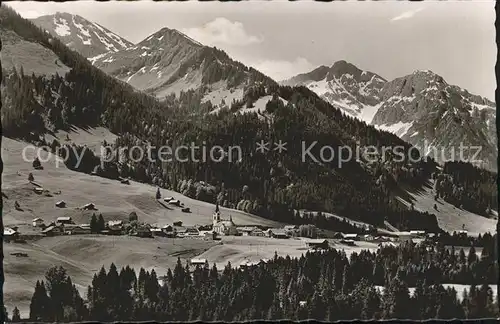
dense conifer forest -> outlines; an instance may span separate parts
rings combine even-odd
[[[498,197],[497,174],[483,169],[478,168],[469,163],[458,161],[446,162],[441,173],[435,173],[437,198],[442,198],[446,201],[456,206],[464,209],[487,217],[491,216],[492,210],[498,211]]]
[[[473,248],[468,252],[445,249],[443,245],[431,246],[409,244],[398,247],[384,247],[375,252],[354,253],[348,258],[345,253],[334,250],[323,252],[308,252],[300,258],[277,257],[267,262],[244,270],[235,268],[229,264],[223,269],[208,265],[193,267],[178,260],[177,265],[165,274],[159,274],[141,269],[138,274],[128,266],[119,270],[113,263],[107,271],[104,267],[94,277],[85,297],[80,296],[65,269],[58,267],[51,268],[47,273],[44,281],[37,282],[30,306],[30,321],[77,321],[88,320],[111,321],[129,320],[184,321],[198,320],[211,321],[233,321],[267,319],[271,320],[286,319],[298,320],[311,319],[328,321],[358,319],[383,319],[400,318],[418,320],[436,318],[442,319],[463,318],[473,319],[493,317],[498,313],[498,306],[494,300],[489,284],[496,284],[498,277],[498,266],[492,252],[495,241],[490,239],[479,258]],[[450,283],[471,285],[461,297],[453,288],[445,288],[439,283]],[[383,293],[374,286],[385,286]],[[414,292],[410,294],[409,287],[414,287]],[[160,276],[164,284],[158,282]]]

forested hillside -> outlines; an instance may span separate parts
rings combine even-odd
[[[230,162],[150,162],[145,159],[139,163],[124,161],[114,166],[122,176],[130,176],[135,179],[180,191],[190,196],[240,208],[273,219],[287,221],[294,217],[293,209],[305,209],[331,211],[350,218],[362,220],[374,225],[381,225],[386,220],[398,227],[437,230],[436,216],[407,209],[390,196],[400,183],[417,185],[429,177],[435,165],[431,162],[410,163],[409,156],[419,154],[411,146],[392,134],[381,132],[356,119],[347,117],[305,87],[284,87],[256,80],[246,87],[243,100],[233,102],[231,108],[209,117],[195,112],[210,110],[210,103],[201,104],[201,93],[193,90],[160,102],[107,75],[91,65],[87,60],[6,7],[0,10],[2,25],[28,40],[39,43],[54,52],[71,71],[63,76],[25,76],[22,71],[7,71],[3,80],[5,91],[2,123],[7,136],[36,138],[43,140],[43,134],[59,128],[66,128],[76,125],[83,127],[102,125],[121,135],[115,144],[121,147],[149,144],[158,147],[162,145],[176,146],[204,142],[207,148],[218,144],[224,148],[239,145],[243,153],[243,160]],[[362,155],[359,163],[353,159],[339,167],[339,156],[335,155],[331,161],[317,163],[311,160],[302,161],[302,141],[308,145],[316,141],[316,145],[310,152],[315,156],[320,156],[322,146],[328,146],[338,152],[340,147],[348,147],[355,153],[357,147],[375,146],[378,160]],[[256,99],[266,95],[284,98],[287,102],[286,106],[275,99],[266,106],[266,119],[255,113],[233,113],[251,108]],[[286,152],[280,154],[272,150],[263,155],[255,151],[255,143],[262,139],[274,143],[280,140],[288,143]],[[202,197],[203,190],[193,192],[193,184],[200,181],[207,182],[216,188],[215,192]],[[389,147],[400,147],[405,157],[401,160],[389,150],[382,159],[382,146]],[[81,171],[96,170],[97,160],[88,158],[90,165],[85,165]]]
[[[450,203],[469,211],[488,217],[492,215],[492,210],[498,211],[498,197],[497,174],[474,166],[469,163],[459,162],[446,162],[441,173],[435,173],[436,182],[435,189],[437,198],[441,198]]]

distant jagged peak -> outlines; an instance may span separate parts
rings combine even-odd
[[[335,78],[339,78],[343,75],[350,75],[356,80],[361,82],[365,82],[370,81],[373,77],[377,78],[384,82],[388,81],[381,76],[369,71],[365,71],[360,69],[355,65],[344,60],[339,60],[334,63],[331,67],[328,74],[327,81],[331,81]]]
[[[198,47],[202,47],[204,46],[200,43],[181,32],[175,29],[173,29],[166,27],[164,27],[159,30],[148,36],[142,41],[137,45],[142,45],[154,43],[163,44],[174,41],[181,41],[185,42],[190,45]]]

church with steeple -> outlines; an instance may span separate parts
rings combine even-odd
[[[232,217],[230,216],[229,220],[222,220],[221,216],[218,203],[216,203],[216,207],[215,211],[213,215],[213,231],[219,235],[236,235],[238,232],[236,226],[232,220]]]

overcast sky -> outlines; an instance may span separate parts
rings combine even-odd
[[[365,70],[374,71],[388,80],[411,73],[415,70],[431,70],[443,76],[448,83],[455,84],[493,100],[496,86],[494,68],[497,54],[494,23],[495,19],[494,1],[474,1],[412,2],[400,1],[364,2],[354,1],[325,3],[311,2],[245,2],[233,3],[211,2],[153,2],[147,1],[121,2],[104,2],[84,1],[60,3],[48,2],[11,2],[7,3],[24,17],[32,18],[61,11],[79,15],[102,25],[132,42],[136,43],[163,27],[178,29],[201,43],[223,49],[235,59],[252,66],[277,80],[288,78],[299,73],[307,72],[321,65],[330,65],[339,60],[346,60]]]

